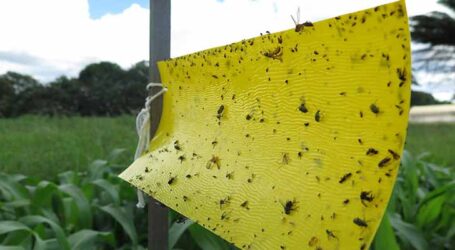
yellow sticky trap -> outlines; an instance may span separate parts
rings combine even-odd
[[[368,249],[389,200],[396,176],[405,139],[410,99],[410,38],[404,1],[390,4],[314,23],[302,24],[291,30],[266,35],[158,63],[163,83],[169,90],[164,97],[163,114],[159,128],[151,143],[149,152],[131,165],[121,177],[168,206],[200,224],[241,248],[268,249]]]

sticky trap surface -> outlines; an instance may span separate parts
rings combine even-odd
[[[204,51],[159,63],[162,82],[170,90],[165,94],[163,114],[159,128],[152,142],[148,153],[132,164],[121,177],[150,195],[241,248],[268,249],[367,249],[380,222],[393,188],[405,139],[410,99],[410,39],[404,2],[397,2],[375,8],[326,20],[312,24],[308,23],[287,31],[265,35],[233,44]]]

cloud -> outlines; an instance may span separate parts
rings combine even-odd
[[[12,70],[30,74],[42,81],[50,81],[62,74],[74,76],[87,64],[103,60],[113,61],[126,68],[137,62],[148,58],[149,22],[149,10],[135,3],[118,14],[108,14],[96,19],[90,17],[88,0],[0,0],[0,32],[3,36],[0,40],[0,74],[8,70]],[[391,0],[370,0],[366,1],[350,0],[339,1],[329,0],[289,0],[285,1],[271,0],[200,0],[196,1],[180,0],[172,0],[172,33],[171,42],[172,56],[178,56],[256,36],[267,30],[272,32],[292,28],[293,24],[290,15],[295,13],[299,6],[301,11],[301,21],[315,21],[389,2]],[[435,1],[407,0],[411,15],[432,9]]]
[[[36,57],[24,52],[20,52],[0,51],[0,61],[2,61],[11,63],[16,64],[31,65],[35,65],[39,63],[40,59]]]
[[[119,14],[109,14],[95,20],[90,18],[88,0],[1,0],[0,5],[0,31],[2,35],[0,42],[0,49],[3,53],[4,60],[0,60],[0,73],[10,70],[31,74],[42,81],[49,81],[62,74],[75,76],[81,68],[89,63],[104,60],[114,61],[124,67],[128,67],[136,62],[147,58],[148,50],[148,23],[149,11],[136,4],[132,5]]]

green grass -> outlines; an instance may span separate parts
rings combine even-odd
[[[455,167],[455,123],[437,123],[435,124],[410,124],[408,131],[408,135],[405,148],[414,155],[419,155],[426,152],[430,154],[427,160],[443,166]]]
[[[132,160],[137,142],[135,128],[135,118],[131,116],[126,116],[111,118],[101,118],[97,117],[87,118],[78,117],[64,118],[52,118],[32,116],[28,116],[15,119],[0,119],[0,172],[13,173],[19,173],[49,179],[64,171],[69,170],[77,171],[85,168],[95,159],[105,159],[114,148],[123,148],[128,151],[118,159],[118,163],[128,165]]]
[[[132,160],[137,141],[135,130],[135,119],[132,115],[112,118],[87,117],[51,118],[32,116],[27,116],[15,119],[0,119],[0,172],[25,174],[45,178],[51,178],[64,171],[69,170],[77,171],[86,168],[94,159],[105,159],[114,148],[124,148],[127,152],[118,159],[118,164],[128,165]],[[455,166],[455,156],[453,152],[455,147],[455,124],[411,124],[409,128],[406,149],[414,155],[418,155],[423,152],[428,152],[432,155],[427,159],[444,166]]]

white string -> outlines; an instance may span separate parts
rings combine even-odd
[[[153,87],[161,87],[162,89],[154,95],[147,97],[145,103],[145,107],[141,109],[139,113],[136,118],[136,129],[138,136],[138,143],[135,154],[134,158],[135,160],[141,156],[148,149],[150,140],[150,107],[152,102],[162,94],[168,90],[160,83],[149,83],[146,87],[147,91]],[[145,203],[144,194],[141,190],[137,189],[138,203],[135,205],[139,208],[144,208],[146,204]]]

